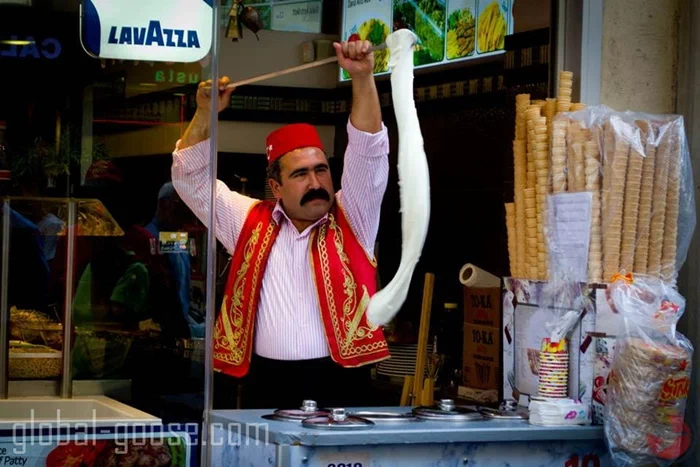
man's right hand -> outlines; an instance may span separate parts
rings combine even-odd
[[[207,80],[199,84],[196,97],[197,107],[200,110],[208,112],[211,107],[212,80]],[[226,87],[230,82],[230,78],[224,76],[219,79],[218,94],[218,111],[220,112],[224,109],[229,106],[231,93],[232,94],[235,89]]]
[[[212,80],[207,80],[199,84],[196,95],[197,109],[191,122],[180,140],[178,149],[182,150],[195,145],[209,138],[210,132],[210,125],[211,93],[213,90],[211,86]],[[225,76],[219,79],[219,85],[216,91],[218,93],[217,100],[218,113],[228,107],[230,102],[230,97],[235,89],[226,87],[230,82],[229,78]]]

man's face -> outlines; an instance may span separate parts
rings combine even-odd
[[[324,216],[329,210],[334,199],[334,192],[330,170],[326,156],[319,148],[308,147],[295,150],[286,154],[280,158],[281,178],[281,184],[274,180],[270,180],[270,185],[276,199],[281,200],[286,213],[291,220],[305,222],[314,222]]]

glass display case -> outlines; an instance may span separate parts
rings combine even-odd
[[[174,423],[186,428],[168,428],[176,439],[197,439],[204,416],[204,355],[208,251],[207,229],[182,201],[171,183],[172,152],[193,113],[196,85],[207,78],[212,56],[193,63],[98,59],[89,56],[81,45],[79,21],[85,2],[28,2],[0,6],[0,189],[0,452],[9,453],[14,447],[5,436],[17,423],[30,430],[29,420],[57,427],[85,423],[91,433],[107,433],[105,459],[112,455],[121,422],[130,434],[139,423],[161,433]],[[195,448],[169,442],[165,451],[151,450],[168,458],[168,465],[185,466],[199,458]],[[58,459],[67,454],[37,446],[28,450],[29,465],[64,465]]]

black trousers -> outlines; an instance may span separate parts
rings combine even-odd
[[[334,362],[329,358],[295,361],[287,361],[273,360],[253,355],[249,373],[242,380],[242,405],[244,409],[258,409],[298,408],[305,399],[315,400],[320,407],[361,407],[371,405],[371,365],[357,368],[344,368]]]

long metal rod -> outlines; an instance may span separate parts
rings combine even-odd
[[[73,394],[72,379],[72,355],[71,348],[73,309],[73,294],[75,247],[75,241],[77,233],[77,208],[75,200],[70,199],[68,203],[67,249],[66,268],[63,330],[62,366],[61,385],[61,398],[72,398]]]
[[[235,88],[241,86],[271,79],[293,73],[310,69],[337,62],[338,60],[337,56],[331,56],[331,57],[308,63],[291,67],[273,72],[268,73],[230,83],[225,88]],[[371,47],[370,50],[374,52],[375,51],[386,49],[387,47],[385,43]]]
[[[213,350],[216,295],[216,228],[215,224],[216,214],[216,202],[218,147],[218,93],[212,91],[211,96],[210,129],[210,195],[207,237],[206,305],[206,313],[205,317],[206,331],[205,335],[204,394],[203,421],[202,427],[200,465],[205,466],[211,465],[210,425],[213,407]],[[219,73],[219,30],[218,23],[220,4],[220,0],[214,0],[212,4],[213,22],[211,60],[211,79],[218,89]]]
[[[0,273],[0,362],[0,399],[7,399],[9,396],[9,310],[8,306],[9,284],[9,264],[10,242],[10,228],[11,224],[9,199],[5,199],[3,204],[2,233],[2,261]]]

